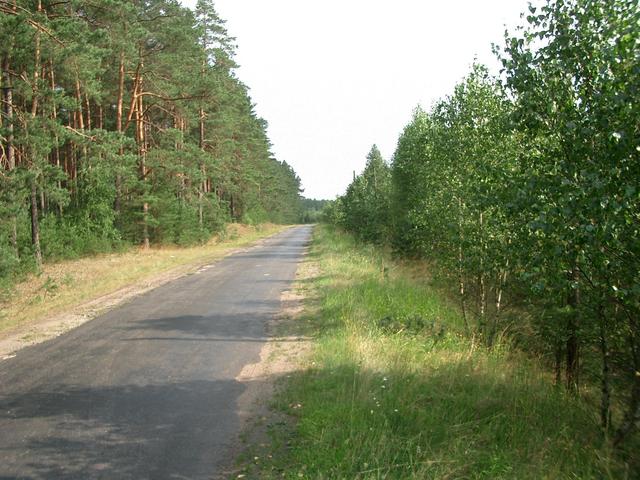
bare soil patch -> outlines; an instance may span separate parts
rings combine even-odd
[[[268,326],[269,341],[263,346],[259,362],[245,366],[235,379],[247,385],[247,389],[239,399],[238,408],[242,425],[240,439],[230,451],[226,468],[222,469],[217,478],[221,479],[236,478],[251,478],[251,464],[260,462],[270,449],[269,427],[275,424],[289,423],[291,420],[269,406],[269,402],[273,397],[281,380],[285,379],[292,373],[304,368],[312,346],[312,339],[300,333],[298,323],[305,309],[305,292],[300,286],[300,282],[316,276],[318,269],[311,263],[303,262],[298,269],[294,286],[281,294],[281,309],[278,315],[273,318]]]

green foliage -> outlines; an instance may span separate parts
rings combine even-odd
[[[88,216],[77,216],[60,218],[53,214],[48,214],[42,218],[40,224],[43,241],[43,255],[51,260],[72,259],[83,255],[100,253],[116,249],[123,244],[117,230],[111,226],[106,229],[101,229],[102,225],[96,223]]]
[[[341,225],[344,221],[344,214],[343,201],[342,197],[339,197],[334,200],[327,203],[324,208],[322,212],[322,220],[326,223],[333,225]]]
[[[640,135],[640,61],[638,56],[640,9],[635,1],[548,0],[540,7],[530,6],[524,27],[506,36],[504,49],[495,48],[504,67],[501,78],[492,78],[482,66],[474,65],[468,76],[428,112],[418,109],[400,137],[391,168],[391,181],[386,194],[375,196],[370,167],[349,186],[344,196],[327,210],[326,218],[367,241],[390,240],[397,254],[428,260],[434,273],[456,292],[467,333],[491,346],[507,331],[519,344],[547,357],[554,366],[557,384],[564,380],[569,390],[576,393],[582,384],[600,386],[600,414],[603,428],[618,447],[637,428],[640,417],[640,255]]]
[[[320,222],[322,219],[324,209],[330,204],[330,200],[321,200],[305,198],[301,198],[301,214],[299,219],[299,223],[306,224],[311,224]]]
[[[264,120],[256,115],[246,86],[235,76],[234,42],[210,0],[200,0],[194,13],[173,0],[70,2],[37,2],[18,0],[0,8],[0,69],[2,86],[0,133],[0,253],[0,280],[7,281],[39,264],[39,250],[46,259],[70,258],[108,250],[127,244],[172,243],[187,245],[206,241],[229,221],[293,223],[300,217],[300,180],[290,166],[273,158]]]
[[[367,163],[363,173],[355,178],[342,199],[341,204],[343,211],[341,223],[346,229],[353,232],[363,241],[381,244],[388,239],[389,210],[391,178],[389,167],[383,159],[375,144],[367,156]]]
[[[461,478],[484,479],[610,479],[628,476],[624,462],[612,456],[602,442],[597,420],[589,413],[589,406],[548,384],[545,374],[534,363],[510,353],[506,347],[487,349],[457,334],[463,320],[428,280],[411,278],[398,266],[388,279],[379,274],[381,251],[355,245],[349,236],[326,227],[318,227],[309,254],[322,271],[317,278],[305,282],[307,312],[291,328],[307,325],[303,335],[315,334],[316,342],[307,368],[292,374],[277,398],[276,406],[294,419],[290,422],[273,422],[268,450],[251,452],[257,471],[247,471],[249,478],[321,478],[424,479]],[[404,315],[409,322],[401,332],[382,320],[380,327],[373,320],[397,313],[395,323]],[[411,318],[409,312],[420,312]]]

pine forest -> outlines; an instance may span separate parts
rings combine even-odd
[[[0,130],[0,277],[5,280],[20,272],[37,270],[44,259],[57,259],[107,251],[126,245],[175,244],[186,245],[204,241],[230,221],[291,223],[298,219],[300,182],[291,166],[272,157],[265,121],[256,115],[247,87],[235,76],[234,42],[210,0],[200,0],[194,12],[171,0],[98,0],[94,1],[4,0],[0,1],[0,53],[2,77],[2,122]]]
[[[0,0],[0,459],[0,478],[387,479],[640,479],[640,0],[554,0],[281,2],[214,0]],[[497,25],[514,8],[514,23]]]

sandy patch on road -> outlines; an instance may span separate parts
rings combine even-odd
[[[246,365],[235,379],[242,383],[246,383],[248,388],[238,400],[240,417],[243,422],[254,413],[255,407],[270,397],[273,392],[275,380],[299,369],[301,360],[310,347],[310,338],[298,335],[283,335],[278,333],[282,328],[286,329],[287,325],[296,319],[303,310],[302,295],[293,291],[286,291],[281,295],[282,311],[268,324],[269,339],[263,347],[260,353],[260,359],[257,363]]]
[[[259,457],[245,458],[256,447],[263,449],[267,447],[269,440],[268,429],[270,424],[283,420],[280,414],[269,407],[269,402],[276,390],[278,381],[303,368],[312,346],[312,339],[304,335],[293,333],[301,329],[297,325],[304,310],[305,294],[294,284],[294,288],[281,293],[281,310],[272,320],[267,327],[269,339],[262,348],[259,361],[245,366],[235,379],[247,386],[238,400],[238,412],[241,425],[241,435],[239,440],[233,445],[216,478],[222,479],[235,478],[245,478],[243,472],[245,467],[242,463],[249,460],[257,461]],[[315,276],[317,271],[311,264],[302,262],[296,274],[296,282]]]
[[[296,288],[299,282],[318,276],[318,270],[314,264],[303,261],[299,265],[292,288],[281,293],[280,300],[280,311],[271,320],[267,326],[267,334],[269,338],[261,350],[259,361],[245,366],[235,379],[250,385],[244,395],[248,398],[240,398],[241,407],[248,407],[247,400],[264,399],[264,395],[259,395],[259,391],[249,392],[256,389],[253,385],[259,386],[263,393],[270,393],[273,389],[273,380],[299,369],[301,360],[308,351],[311,345],[311,338],[294,332],[301,330],[295,325],[304,310],[304,294],[302,288]],[[309,249],[305,249],[303,259],[307,256]]]

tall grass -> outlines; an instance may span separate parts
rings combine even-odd
[[[317,227],[309,259],[320,266],[321,272],[309,288],[306,324],[312,328],[318,340],[307,368],[290,378],[276,400],[276,406],[295,418],[294,428],[273,428],[273,445],[289,445],[272,453],[273,459],[262,465],[256,477],[331,479],[462,479],[579,479],[628,478],[632,476],[624,462],[612,459],[589,407],[552,386],[545,371],[532,360],[499,345],[489,351],[460,335],[462,320],[454,307],[426,282],[410,279],[400,267],[394,269],[375,249],[355,245],[352,239],[327,227]]]

